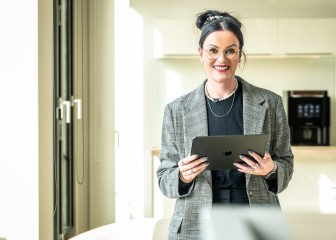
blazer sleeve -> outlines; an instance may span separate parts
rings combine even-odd
[[[294,169],[294,161],[293,163],[294,156],[293,156],[290,144],[290,132],[286,115],[281,97],[278,98],[276,109],[274,113],[275,115],[275,123],[273,126],[273,131],[271,143],[271,155],[273,160],[277,162],[278,167],[277,172],[277,193],[281,193],[282,191],[286,189],[292,177]]]
[[[194,182],[191,183],[188,190],[181,193],[179,192],[180,186],[178,161],[186,156],[181,156],[180,152],[184,153],[183,149],[178,149],[182,147],[182,145],[178,143],[177,129],[182,120],[173,115],[173,112],[169,103],[165,108],[162,129],[161,145],[160,158],[160,164],[158,168],[156,173],[158,178],[158,184],[161,191],[166,197],[171,198],[176,198],[185,196],[190,194],[194,186]],[[178,129],[181,131],[181,128]]]

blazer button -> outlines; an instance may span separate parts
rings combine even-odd
[[[253,194],[253,192],[251,191],[249,191],[249,195],[252,196]]]

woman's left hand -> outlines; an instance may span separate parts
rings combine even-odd
[[[253,161],[247,157],[243,155],[240,155],[241,158],[246,164],[235,163],[234,165],[238,168],[237,170],[241,172],[256,175],[266,176],[274,170],[275,164],[271,157],[269,153],[265,152],[264,157],[259,156],[258,154],[252,151],[249,151],[249,155],[253,157],[257,162]]]

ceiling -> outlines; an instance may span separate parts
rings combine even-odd
[[[150,16],[154,18],[193,18],[198,13],[208,9],[213,9],[226,11],[235,13],[236,16],[240,18],[336,18],[336,0],[167,0],[130,0],[132,7],[139,12]]]

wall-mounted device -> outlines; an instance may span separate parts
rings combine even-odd
[[[290,128],[291,136],[291,145],[330,145],[329,140],[330,114],[330,99],[327,95],[327,91],[288,91],[288,119]]]

